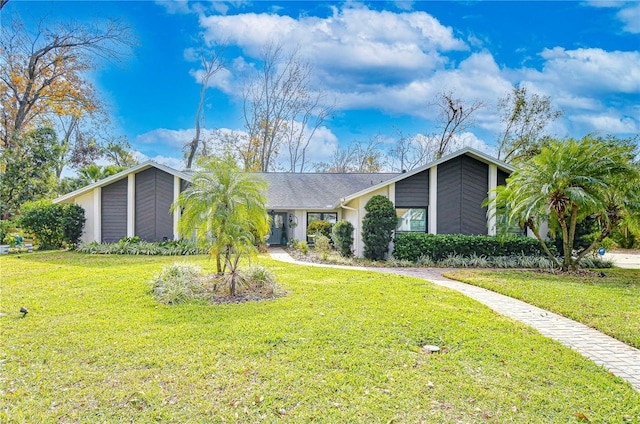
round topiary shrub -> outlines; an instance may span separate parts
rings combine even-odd
[[[362,236],[364,244],[364,256],[369,259],[376,260],[383,260],[388,252],[389,247],[397,222],[396,212],[393,203],[386,197],[379,195],[375,195],[369,200],[365,206],[366,214],[362,223]]]
[[[343,220],[335,224],[332,230],[332,239],[336,248],[342,257],[348,257],[352,255],[353,235],[354,230],[354,226],[348,221]]]

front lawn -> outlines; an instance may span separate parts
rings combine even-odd
[[[571,350],[457,293],[414,278],[367,272],[298,266],[260,258],[259,262],[272,270],[289,294],[276,300],[244,304],[167,306],[156,303],[146,282],[164,266],[177,260],[195,263],[211,271],[214,265],[205,257],[175,258],[171,257],[97,256],[56,252],[26,254],[0,258],[1,297],[0,378],[0,422],[366,422],[585,422],[640,422],[640,394],[623,381]],[[427,355],[418,348],[427,343],[443,347],[442,353]],[[18,311],[23,305],[30,311],[24,319]]]
[[[605,277],[595,276],[556,275],[545,273],[514,271],[493,271],[469,270],[446,273],[447,277],[482,287],[507,295],[578,321],[609,335],[634,347],[640,348],[640,270],[624,269],[604,269]]]

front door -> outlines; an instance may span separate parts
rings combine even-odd
[[[271,232],[267,242],[270,245],[279,245],[287,243],[287,237],[285,223],[287,214],[283,212],[275,212],[270,214],[271,218]]]

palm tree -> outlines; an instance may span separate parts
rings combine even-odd
[[[267,185],[254,175],[242,172],[233,159],[228,156],[224,158],[210,158],[199,163],[200,170],[195,174],[191,183],[172,206],[172,211],[179,209],[183,210],[179,223],[179,230],[182,235],[195,233],[198,242],[209,251],[212,256],[216,258],[216,271],[222,276],[228,267],[230,273],[230,294],[234,297],[238,263],[242,254],[256,252],[255,243],[264,239],[269,230],[269,219],[266,211],[264,191]]]
[[[539,233],[540,224],[545,220],[561,232],[565,258],[557,264],[564,270],[576,269],[581,259],[598,245],[625,216],[629,219],[637,219],[640,214],[640,197],[639,188],[640,174],[635,144],[631,140],[605,139],[587,136],[578,141],[571,139],[564,141],[552,140],[538,155],[515,171],[507,181],[507,186],[497,192],[497,201],[506,207],[510,222],[516,221],[531,229],[549,256],[553,257]],[[588,217],[596,219],[600,225],[601,232],[591,245],[572,256],[574,244],[576,225]]]

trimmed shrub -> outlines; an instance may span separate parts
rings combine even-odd
[[[335,224],[332,230],[332,238],[334,245],[342,257],[350,257],[352,254],[353,236],[354,228],[352,224],[348,221],[343,220]]]
[[[393,233],[397,224],[397,220],[395,208],[392,202],[386,197],[379,195],[375,195],[369,200],[365,206],[366,214],[362,223],[362,235],[364,246],[364,254],[365,258],[373,260],[383,260],[388,252],[390,242],[392,241]],[[407,258],[395,256],[398,259],[407,259]]]
[[[315,239],[315,249],[320,255],[323,260],[326,260],[331,249],[331,246],[329,238],[321,234],[318,234]]]
[[[328,221],[324,220],[319,220],[317,221],[313,221],[308,224],[307,230],[307,234],[310,235],[320,234],[326,237],[330,237],[331,233],[331,225]]]
[[[84,209],[81,206],[73,204],[62,205],[62,218],[63,240],[66,244],[74,246],[78,244],[83,231],[84,225],[86,221]]]
[[[467,257],[474,256],[484,256],[489,258],[497,256],[515,256],[519,255],[530,256],[544,256],[545,254],[537,239],[514,235],[501,238],[494,236],[478,236],[414,233],[398,233],[395,238],[393,254],[395,258],[408,260],[415,262],[422,256],[427,256],[435,262],[457,255]],[[548,245],[552,253],[556,253],[552,241]]]

